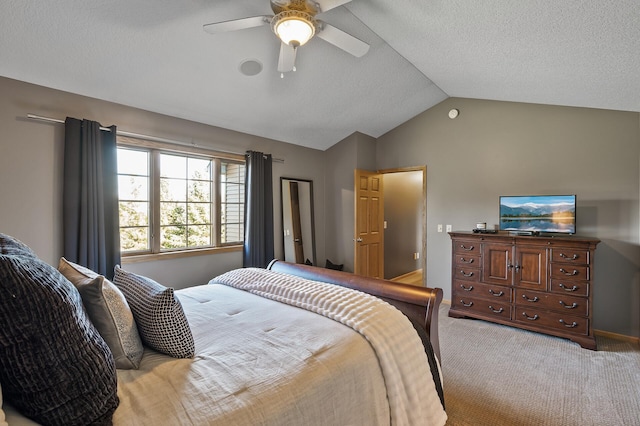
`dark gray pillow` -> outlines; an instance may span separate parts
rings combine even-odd
[[[116,368],[110,350],[87,316],[77,289],[53,267],[38,259],[27,256],[0,255],[0,354],[0,379],[4,399],[24,415],[42,424],[63,425],[110,424],[113,413],[118,405]]]
[[[0,254],[11,255],[22,255],[34,258],[37,258],[37,256],[27,245],[15,238],[5,234],[0,233]]]
[[[326,259],[326,261],[325,268],[335,270],[342,271],[344,267],[344,264],[336,264],[332,263],[329,259]]]
[[[193,358],[195,354],[195,347],[192,333],[180,302],[174,295],[174,290],[164,286],[149,278],[125,271],[116,265],[113,282],[123,293],[133,313],[141,337],[144,343],[156,350],[176,358]]]

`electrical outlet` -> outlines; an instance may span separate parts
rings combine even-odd
[[[442,231],[443,233],[443,226],[442,224],[438,224],[437,228],[437,232],[441,233]]]
[[[414,256],[414,260],[418,260],[420,257],[419,252],[415,252],[413,258]]]
[[[446,227],[446,232],[451,232],[452,230],[452,225],[447,224]]]

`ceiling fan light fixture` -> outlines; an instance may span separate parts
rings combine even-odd
[[[312,15],[305,12],[294,10],[286,10],[273,17],[272,24],[272,28],[275,34],[279,37],[281,41],[288,45],[296,47],[301,46],[308,42],[314,35],[316,31],[316,22]]]

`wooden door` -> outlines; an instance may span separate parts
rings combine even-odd
[[[382,174],[356,169],[354,174],[355,190],[355,237],[354,272],[359,275],[377,278],[384,278],[384,235],[383,224],[384,218],[383,185]]]

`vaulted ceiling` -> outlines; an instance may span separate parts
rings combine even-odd
[[[356,131],[376,138],[450,96],[631,111],[640,111],[640,0],[560,0],[354,0],[317,16],[322,20],[368,43],[372,47],[359,59],[316,37],[297,50],[296,71],[282,75],[276,70],[280,45],[269,25],[216,35],[203,32],[203,24],[272,13],[269,0],[127,0],[75,1],[3,0],[0,4],[0,75],[36,84],[281,141],[324,150]],[[248,76],[241,72],[241,64],[249,59],[263,65],[258,75]],[[317,0],[322,6],[332,0]]]

